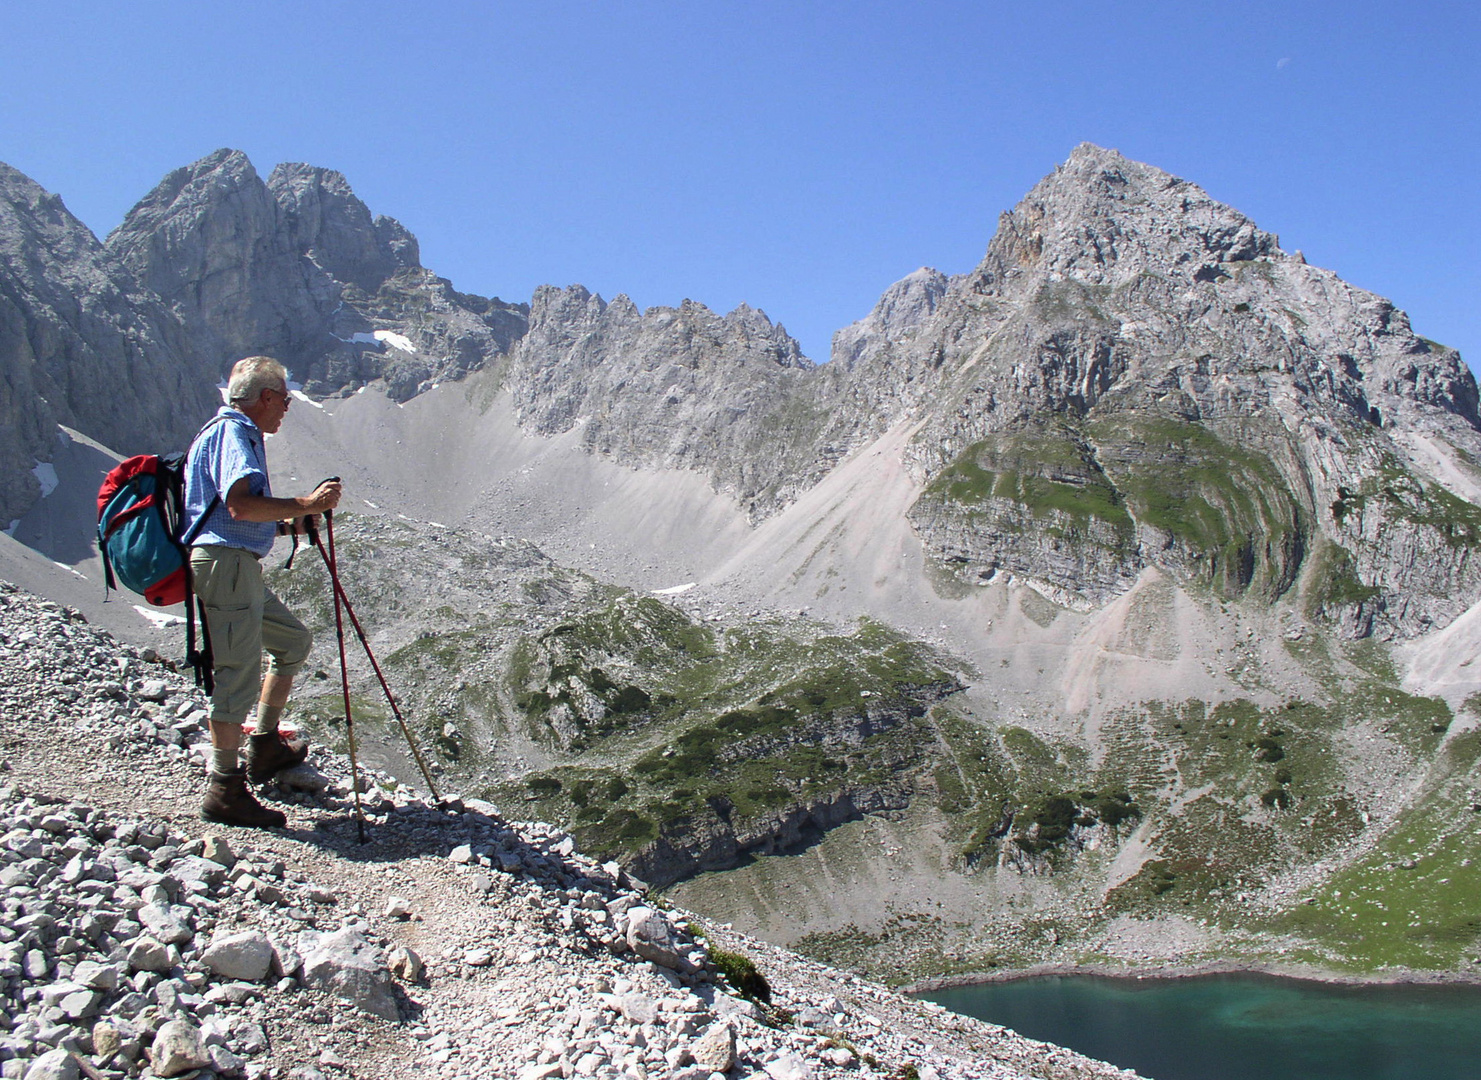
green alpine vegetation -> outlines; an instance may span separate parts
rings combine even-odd
[[[1209,583],[1219,594],[1233,598],[1251,590],[1268,601],[1280,596],[1294,583],[1306,545],[1307,524],[1300,502],[1266,450],[1255,449],[1257,432],[1243,431],[1240,443],[1233,443],[1202,424],[1140,411],[1101,415],[1086,424],[1085,435],[1097,448],[1099,460],[1139,524],[1161,531],[1186,552],[1193,577]],[[1277,446],[1284,436],[1265,432],[1269,441]]]
[[[1283,641],[1280,650],[1310,678],[1310,693],[1270,694],[1262,661],[1239,660],[1250,695],[1219,701],[1147,701],[1106,711],[1092,741],[1023,716],[986,719],[964,707],[957,691],[982,677],[936,649],[871,619],[835,628],[792,613],[707,614],[564,571],[528,546],[450,530],[431,538],[408,524],[345,516],[340,542],[347,592],[374,618],[379,654],[418,737],[448,789],[486,796],[509,812],[567,826],[587,852],[615,859],[684,901],[711,878],[768,881],[826,852],[845,851],[877,822],[932,859],[946,891],[977,890],[983,898],[953,910],[895,905],[868,919],[810,930],[801,943],[818,957],[896,979],[1053,961],[1110,962],[1104,935],[1119,921],[1189,920],[1210,938],[1198,956],[1291,959],[1359,973],[1397,964],[1430,969],[1481,962],[1481,912],[1474,904],[1481,742],[1438,700],[1405,693],[1386,645],[1343,641],[1318,629]],[[333,620],[320,569],[303,562],[273,579],[321,635],[318,666],[305,677],[299,705],[315,736],[344,747],[339,684],[323,664]],[[1300,591],[1307,604],[1338,605],[1366,597],[1346,549],[1322,540],[1307,554]],[[389,712],[357,659],[353,701],[363,755],[409,769]],[[445,591],[436,607],[386,602],[408,557],[470,587]],[[1211,482],[1204,506],[1227,505],[1253,522],[1279,505],[1279,492],[1245,500]],[[1175,424],[1160,433],[1212,462],[1220,444]],[[873,873],[881,854],[864,849],[828,874]],[[1067,438],[1054,456],[1061,470],[1093,463]],[[1116,488],[1126,513],[1134,516],[1148,489]],[[1009,459],[1002,447],[974,459],[994,464],[994,491]],[[1214,590],[1199,601],[1214,608],[1256,602],[1249,593],[1222,606]],[[1052,633],[1060,608],[1033,623]],[[1259,461],[1245,461],[1243,477],[1262,476]],[[1415,789],[1396,792],[1397,777],[1414,777]]]
[[[636,859],[639,871],[661,880],[735,858],[744,849],[786,847],[798,817],[821,829],[870,805],[899,802],[902,772],[920,760],[918,728],[930,705],[961,688],[929,649],[867,620],[850,634],[820,632],[820,627],[781,618],[716,629],[699,624],[653,599],[626,596],[561,626],[561,633],[527,637],[516,646],[510,675],[527,722],[546,727],[571,755],[568,761],[524,782],[542,816],[569,824],[588,851]],[[630,699],[648,703],[618,715],[606,707],[589,673],[597,666],[635,679]]]
[[[1022,508],[1028,519],[1042,527],[1066,535],[1082,531],[1096,519],[1129,543],[1133,524],[1120,496],[1097,464],[1090,449],[1067,428],[1059,425],[1047,429],[997,436],[971,445],[931,480],[922,498],[955,507],[969,515],[991,514],[993,501],[1004,501]]]

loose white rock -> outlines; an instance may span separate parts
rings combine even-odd
[[[354,1004],[363,1011],[380,1018],[394,1021],[399,1019],[399,1010],[390,989],[390,973],[384,965],[379,950],[357,930],[347,928],[323,937],[304,961],[304,981],[309,985],[326,990]]]
[[[228,979],[258,982],[267,976],[273,963],[275,949],[266,935],[258,931],[248,931],[214,938],[200,959],[213,973]]]
[[[201,1029],[186,1020],[173,1020],[164,1024],[159,1030],[151,1047],[152,1072],[158,1077],[173,1077],[210,1064],[210,1059],[202,1038]]]
[[[165,972],[171,965],[169,951],[163,943],[150,936],[137,938],[128,948],[127,958],[130,967],[136,971]]]
[[[696,1064],[713,1072],[727,1073],[734,1066],[736,1051],[736,1038],[734,1028],[728,1023],[721,1022],[712,1026],[695,1043],[691,1052]]]

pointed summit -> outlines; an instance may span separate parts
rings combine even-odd
[[[1000,292],[1025,275],[1041,274],[1080,281],[1089,285],[1115,285],[1132,280],[1145,270],[1176,271],[1200,282],[1220,273],[1219,264],[1285,257],[1276,235],[1261,230],[1241,212],[1214,200],[1200,187],[1149,165],[1127,159],[1118,152],[1083,142],[999,221],[999,228],[974,276],[979,291]]]
[[[919,271],[888,289],[869,316],[836,335],[828,441],[849,443],[907,417],[920,424],[909,454],[926,485],[910,517],[932,557],[966,584],[990,581],[1002,572],[1033,581],[1066,604],[1099,604],[1127,590],[1149,566],[1230,596],[1281,597],[1304,587],[1309,607],[1344,622],[1350,633],[1405,636],[1451,618],[1481,592],[1481,574],[1455,539],[1474,527],[1443,483],[1481,455],[1477,383],[1455,352],[1418,338],[1402,310],[1281,249],[1277,237],[1188,181],[1093,144],[1082,144],[1002,218],[976,270],[952,280]],[[1423,573],[1405,552],[1426,550]],[[1382,478],[1391,473],[1405,477],[1397,489]]]
[[[107,237],[107,249],[145,285],[169,303],[193,331],[197,352],[210,357],[219,377],[240,356],[258,352],[282,358],[292,354],[298,337],[294,328],[317,324],[315,305],[298,273],[298,258],[285,229],[283,212],[244,153],[223,148],[183,168],[172,171],[128,213],[123,223]],[[263,289],[263,282],[283,282],[285,287]]]
[[[832,362],[850,370],[863,361],[880,342],[899,338],[923,323],[934,313],[950,282],[946,275],[932,268],[922,267],[887,288],[868,316],[834,333],[831,352]]]
[[[371,294],[400,267],[418,268],[418,250],[415,239],[390,218],[373,219],[369,209],[354,193],[345,177],[337,171],[299,163],[284,163],[276,167],[266,183],[285,215],[297,250],[311,252],[315,262],[334,277]],[[402,232],[410,242],[393,248],[389,240],[394,229]]]

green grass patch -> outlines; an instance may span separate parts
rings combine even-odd
[[[1185,546],[1201,567],[1201,576],[1226,596],[1237,596],[1252,588],[1273,599],[1294,583],[1308,529],[1299,504],[1268,454],[1224,439],[1202,424],[1139,413],[1104,416],[1086,424],[1086,434],[1099,450],[1099,461],[1138,521],[1163,531]]]
[[[1425,483],[1411,473],[1392,455],[1387,455],[1378,474],[1363,478],[1358,484],[1339,486],[1338,497],[1330,506],[1334,518],[1341,526],[1349,516],[1363,513],[1370,505],[1377,505],[1385,515],[1434,531],[1448,545],[1458,548],[1471,548],[1481,541],[1481,508],[1456,496],[1440,485]]]
[[[1091,453],[1068,428],[1050,423],[1033,431],[999,435],[972,445],[932,479],[923,497],[970,510],[1000,499],[1022,506],[1033,519],[1054,521],[1061,529],[1085,529],[1095,518],[1131,539],[1132,521],[1118,492],[1105,476]]]
[[[748,999],[767,1005],[771,1003],[771,989],[768,981],[750,958],[740,953],[712,946],[708,950],[709,959],[732,988]]]

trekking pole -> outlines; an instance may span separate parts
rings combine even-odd
[[[329,550],[327,554],[315,527],[308,528],[310,541],[320,552],[330,576],[336,600],[336,611],[341,603],[362,646],[431,794],[439,805],[443,802],[425,760],[385,678],[357,616],[337,574],[337,562],[333,557],[333,511],[325,511],[325,519]],[[341,649],[344,644],[341,633]]]
[[[337,586],[333,589],[334,609],[349,752],[352,769],[352,793],[356,817],[359,842],[363,844],[367,842],[363,812],[360,797],[360,785],[355,738],[350,697],[346,652],[341,611],[341,596]],[[336,581],[332,511],[326,511],[326,522],[329,540],[329,552],[325,557],[332,581]]]

